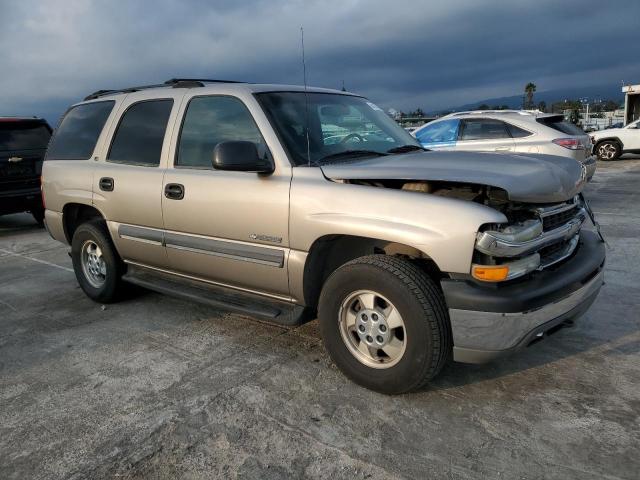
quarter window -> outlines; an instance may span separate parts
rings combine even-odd
[[[255,143],[261,156],[266,154],[266,145],[254,120],[244,103],[236,98],[224,96],[212,96],[208,97],[195,97],[189,102],[181,130],[176,161],[177,166],[201,168],[212,168],[213,150],[218,143],[229,141],[249,141]]]
[[[153,166],[159,165],[163,142],[167,124],[173,103],[173,99],[164,99],[162,100],[143,101],[131,105],[124,114],[115,133],[107,159],[114,162]]]
[[[90,158],[96,146],[98,138],[115,103],[114,101],[104,101],[84,104],[73,107],[67,111],[55,132],[47,151],[46,160],[85,160]]]
[[[463,126],[460,139],[463,140],[476,140],[499,139],[511,138],[504,122],[498,120],[486,119],[469,119],[463,121]]]
[[[512,124],[507,124],[508,129],[510,133],[513,138],[523,138],[532,135],[532,133],[528,131],[518,127]]]

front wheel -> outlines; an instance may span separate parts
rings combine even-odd
[[[319,306],[319,318],[322,337],[326,348],[334,361],[343,373],[357,383],[375,391],[390,394],[396,394],[419,389],[437,375],[450,356],[452,346],[449,320],[442,294],[428,275],[410,261],[381,254],[359,258],[342,266],[329,277],[322,290]]]
[[[71,254],[75,275],[80,286],[87,296],[96,302],[107,303],[115,301],[120,293],[124,266],[115,249],[105,225],[99,222],[91,222],[80,225],[73,234]]]
[[[614,160],[618,158],[621,154],[621,148],[619,143],[614,141],[604,141],[596,146],[596,152],[599,159],[605,161]]]

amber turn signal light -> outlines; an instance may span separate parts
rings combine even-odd
[[[472,276],[479,280],[491,282],[497,282],[506,280],[508,278],[509,270],[509,266],[507,265],[483,266],[485,265],[474,265],[472,268]]]

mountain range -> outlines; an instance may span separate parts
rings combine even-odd
[[[609,84],[596,86],[575,88],[571,87],[567,87],[559,89],[540,91],[534,92],[534,104],[544,101],[549,106],[555,102],[566,100],[574,100],[582,98],[587,98],[588,102],[592,103],[599,100],[610,100],[624,102],[624,95],[621,91],[622,86]],[[453,111],[461,111],[477,109],[478,106],[484,104],[492,106],[507,106],[513,109],[522,109],[524,91],[523,94],[508,96],[484,99],[474,102],[429,112],[429,114],[435,114]]]

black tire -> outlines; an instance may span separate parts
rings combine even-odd
[[[436,376],[451,357],[452,345],[450,323],[443,295],[434,282],[427,274],[410,261],[386,255],[371,255],[354,260],[337,269],[327,280],[322,290],[319,302],[319,317],[321,333],[325,347],[340,370],[353,381],[367,388],[386,394],[396,394],[418,390]],[[365,365],[352,354],[342,336],[340,326],[340,313],[343,302],[357,290],[370,290],[379,293],[390,301],[401,315],[404,323],[403,333],[406,343],[404,352],[397,363],[387,368],[375,368]]]
[[[111,303],[117,300],[121,292],[122,286],[121,278],[125,268],[114,246],[107,229],[103,222],[97,221],[92,221],[80,225],[73,234],[71,254],[75,275],[80,286],[87,296],[98,303]],[[106,272],[103,283],[99,286],[93,286],[82,266],[82,248],[88,241],[94,242],[101,250]]]
[[[608,161],[615,160],[621,156],[622,150],[620,143],[614,140],[608,140],[598,143],[595,148],[595,151],[599,160],[604,161]]]
[[[44,223],[45,213],[44,209],[41,207],[34,207],[30,212],[32,215],[34,219],[38,224],[40,227],[44,227]]]

